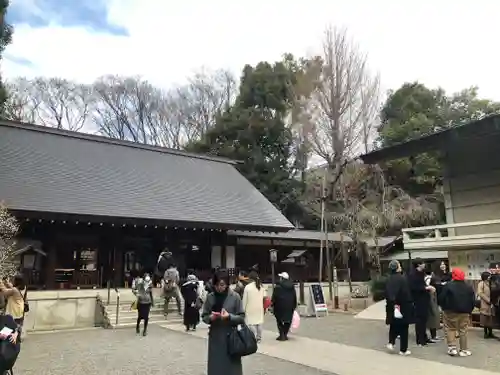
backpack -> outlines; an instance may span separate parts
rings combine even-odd
[[[161,253],[158,259],[156,268],[157,268],[158,277],[159,276],[163,276],[166,271],[169,265],[172,261],[172,253],[167,251]]]
[[[165,280],[164,287],[164,292],[167,293],[171,292],[175,290],[176,284],[173,280]]]
[[[169,292],[174,291],[177,285],[178,273],[178,272],[175,268],[171,268],[171,269],[166,270],[164,276],[164,292],[168,293]]]

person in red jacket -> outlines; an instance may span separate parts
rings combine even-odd
[[[470,356],[472,352],[468,349],[467,336],[469,323],[471,314],[475,306],[475,294],[472,286],[465,282],[465,273],[459,268],[452,269],[452,281],[445,285],[439,297],[439,301],[443,311],[443,317],[447,339],[448,347],[448,354],[451,356],[457,356],[458,355],[463,357]],[[460,350],[456,346],[457,336],[458,331]]]

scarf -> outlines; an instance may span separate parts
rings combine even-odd
[[[220,293],[216,291],[214,293],[215,301],[213,305],[212,310],[214,312],[221,312],[225,301],[227,297],[229,292],[229,287],[225,292],[221,293]]]

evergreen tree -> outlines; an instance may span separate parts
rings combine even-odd
[[[240,84],[239,94],[234,105],[219,116],[213,129],[209,130],[199,142],[188,145],[188,150],[227,157],[242,162],[237,166],[241,173],[274,204],[291,219],[296,217],[298,194],[300,194],[300,179],[296,178],[294,158],[294,141],[292,132],[285,121],[293,102],[293,86],[295,82],[295,76],[281,61],[274,64],[262,62],[255,67],[248,66],[244,68]]]
[[[5,19],[6,17],[7,9],[9,5],[9,0],[0,0],[0,23],[1,21],[0,30],[0,61],[6,47],[11,43],[13,30],[12,26],[7,23]],[[0,77],[0,112],[4,112],[3,111],[4,104],[7,98],[7,93],[2,81]]]

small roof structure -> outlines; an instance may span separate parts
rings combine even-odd
[[[143,219],[171,225],[184,225],[222,229],[262,230],[277,232],[286,231],[295,228],[252,184],[236,170],[234,161],[124,141],[109,139],[104,137],[61,130],[16,122],[1,120],[0,125],[0,198],[13,212],[80,215],[101,218]]]
[[[448,259],[448,251],[411,251],[411,258],[414,259],[420,258],[426,260]],[[401,251],[403,252],[398,252],[391,254],[383,256],[379,260],[384,261],[399,260],[397,261],[409,260],[409,255],[407,251]]]
[[[372,238],[368,239],[364,239],[364,241],[368,247],[375,247],[384,248],[390,245],[391,245],[398,240],[402,238],[402,236],[388,236],[386,237],[377,237],[376,241]]]
[[[288,240],[311,241],[320,241],[324,238],[322,233],[319,231],[317,231],[295,229],[284,233],[259,232],[251,231],[228,231],[228,236],[243,237],[260,238],[271,239]],[[335,232],[333,233],[328,233],[328,240],[331,242],[339,242],[343,241],[347,243],[352,242],[352,239],[348,236],[339,232]]]
[[[484,118],[457,126],[447,128],[443,130],[392,146],[373,151],[359,157],[367,164],[375,164],[382,161],[401,158],[437,150],[446,150],[450,148],[464,140],[469,144],[479,141],[489,140],[497,144],[500,136],[500,115],[491,115]]]

